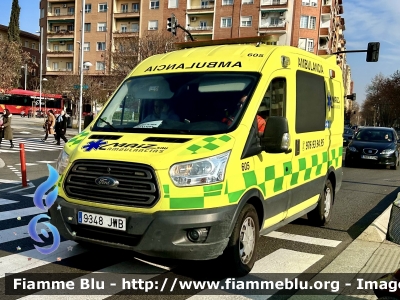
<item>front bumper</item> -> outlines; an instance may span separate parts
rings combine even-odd
[[[372,155],[377,157],[377,159],[366,159],[362,158],[363,153],[357,152],[351,152],[351,151],[347,149],[346,152],[345,158],[346,162],[354,163],[355,164],[376,165],[394,166],[396,164],[397,160],[395,154],[386,155],[380,154],[376,155]]]
[[[194,260],[206,260],[215,258],[221,255],[227,246],[237,205],[211,209],[180,211],[167,211],[157,212],[153,214],[135,213],[103,209],[69,203],[59,196],[49,210],[51,222],[59,231],[63,237],[70,240],[88,242],[123,249],[130,250],[150,256],[175,259]],[[126,218],[126,231],[121,231],[92,226],[77,224],[77,218],[78,211],[93,213],[117,217]],[[187,230],[193,228],[209,228],[207,239],[201,243],[191,242],[187,237]],[[60,211],[56,208],[60,206]]]

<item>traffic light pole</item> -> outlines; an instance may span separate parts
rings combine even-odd
[[[191,41],[195,41],[194,40],[190,32],[189,31],[178,24],[177,23],[176,28],[180,28],[181,29],[188,34],[191,40]]]

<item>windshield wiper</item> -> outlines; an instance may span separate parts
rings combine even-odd
[[[98,118],[105,123],[113,129],[117,131],[120,131],[118,130],[111,124],[107,121],[100,117]]]

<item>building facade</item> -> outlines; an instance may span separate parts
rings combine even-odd
[[[174,14],[179,25],[189,30],[195,40],[205,40],[269,35],[271,44],[295,46],[319,55],[331,54],[345,49],[344,25],[342,0],[147,0],[86,0],[84,9],[81,0],[40,0],[40,25],[43,29],[45,64],[43,64],[43,74],[48,75],[79,74],[80,46],[84,51],[84,61],[92,63],[92,67],[83,67],[86,75],[102,75],[108,73],[105,49],[119,37],[142,37],[151,31],[166,31],[167,18]],[[351,71],[346,66],[345,54],[337,54],[337,62],[344,70]],[[80,45],[82,26],[85,33],[84,44]],[[82,8],[85,13],[83,27],[81,14]],[[178,28],[178,34],[183,34],[182,30]],[[346,71],[345,78],[349,76]]]
[[[40,55],[39,49],[40,43],[39,36],[25,31],[20,31],[20,38],[22,46],[23,51],[27,52],[30,56],[30,60],[21,66],[21,78],[19,83],[19,87],[22,88],[33,89],[32,79],[39,77]],[[8,27],[0,24],[0,40],[8,40]]]

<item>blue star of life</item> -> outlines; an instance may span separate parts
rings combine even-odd
[[[85,149],[85,151],[97,150],[102,146],[106,144],[107,144],[107,142],[101,139],[96,141],[91,141],[86,144],[87,145],[82,146],[83,149]]]

